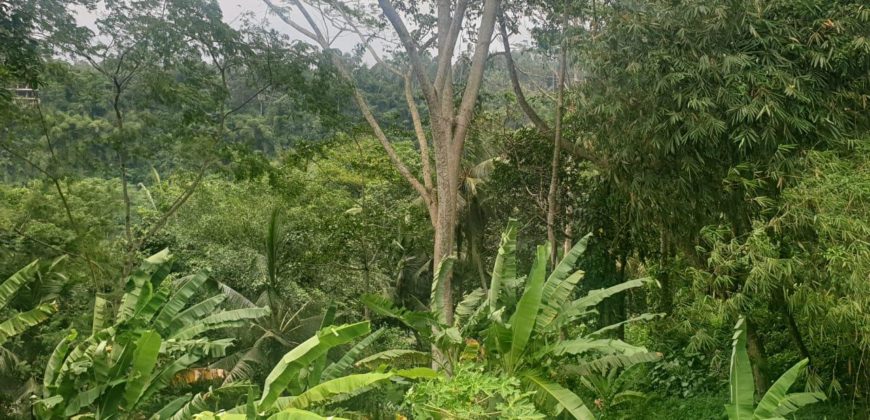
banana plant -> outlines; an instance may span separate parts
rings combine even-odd
[[[25,312],[17,312],[10,317],[0,322],[0,347],[9,339],[46,320],[57,311],[57,305],[53,303],[42,303]],[[11,300],[18,292],[22,287],[35,278],[38,268],[38,261],[34,261],[29,264],[11,276],[0,285],[0,310],[4,310]]]
[[[591,291],[583,297],[572,299],[576,287],[585,273],[574,270],[574,266],[587,247],[591,234],[581,239],[548,275],[549,245],[539,246],[529,276],[518,276],[516,253],[518,223],[512,219],[503,233],[488,289],[477,289],[466,295],[456,307],[452,324],[448,325],[434,314],[442,313],[437,307],[431,312],[414,312],[395,307],[386,299],[369,295],[362,300],[376,313],[395,318],[418,333],[429,337],[451,364],[459,363],[461,358],[468,358],[468,342],[484,342],[481,353],[488,367],[503,374],[519,378],[526,388],[535,393],[538,406],[556,416],[564,412],[578,419],[593,419],[594,415],[580,397],[553,379],[555,370],[569,370],[584,374],[659,360],[660,354],[608,337],[607,333],[626,323],[652,319],[660,314],[644,314],[626,321],[569,337],[572,332],[584,330],[585,324],[596,312],[595,307],[607,297],[651,283],[648,279],[631,280],[611,287]],[[432,290],[432,302],[441,302],[440,273],[448,272],[453,259],[447,258],[436,272]]]
[[[399,378],[408,379],[435,378],[438,374],[429,368],[416,368],[400,370],[388,370],[338,376],[345,364],[331,365],[323,371],[322,381],[312,385],[311,370],[316,368],[331,349],[351,342],[360,337],[366,336],[370,331],[370,325],[368,321],[338,326],[328,326],[284,355],[271,371],[263,383],[262,392],[256,397],[251,392],[246,403],[218,413],[208,410],[209,406],[203,398],[194,398],[194,403],[185,405],[168,418],[179,419],[193,418],[212,419],[317,419],[322,417],[308,410],[337,400],[357,395],[385,382]],[[198,408],[204,409],[197,413]]]
[[[801,360],[780,376],[756,404],[755,399],[755,388],[752,370],[747,352],[746,323],[744,318],[740,317],[736,323],[733,338],[729,380],[730,388],[730,401],[725,407],[729,420],[785,420],[786,416],[793,413],[803,406],[825,400],[826,396],[820,392],[802,392],[792,393],[788,392],[794,383],[805,370],[808,363],[808,359]]]
[[[221,293],[208,298],[205,287],[206,276],[198,274],[176,280],[170,276],[172,259],[167,249],[148,258],[126,281],[126,290],[114,312],[110,310],[109,301],[99,296],[95,299],[91,332],[85,339],[79,341],[77,332],[73,329],[56,347],[50,357],[43,376],[42,398],[34,402],[34,413],[40,418],[66,418],[77,416],[99,419],[139,416],[147,402],[169,385],[178,374],[204,359],[224,356],[233,338],[210,338],[218,331],[238,326],[269,313],[268,308],[229,310],[218,309],[225,298]]]

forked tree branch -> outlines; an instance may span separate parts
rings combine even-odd
[[[433,187],[431,173],[429,152],[427,138],[422,123],[417,105],[412,93],[412,79],[410,74],[404,74],[404,90],[405,96],[411,115],[420,150],[422,164],[423,180],[425,187],[431,192]]]

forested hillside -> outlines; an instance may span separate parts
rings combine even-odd
[[[864,0],[383,0],[373,1],[293,0],[0,0],[0,419],[484,419],[870,419],[870,6]]]

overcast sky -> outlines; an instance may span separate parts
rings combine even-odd
[[[288,35],[293,39],[309,42],[307,39],[276,16],[268,12],[268,6],[261,0],[218,0],[222,10],[225,21],[234,26],[240,25],[242,15],[246,13],[252,13],[255,21],[264,23],[269,27],[273,28],[280,32]],[[356,34],[346,33],[337,38],[333,46],[349,53],[360,42]],[[93,12],[80,8],[77,12],[79,24],[93,27],[95,21],[101,12],[98,10]],[[302,15],[293,8],[290,16],[297,22],[304,22]],[[383,43],[375,43],[374,48],[380,54],[387,45]],[[492,42],[491,51],[500,51],[501,42]],[[375,61],[366,53],[365,61],[371,64]],[[461,53],[465,48],[461,45],[457,45],[456,53]],[[529,39],[528,34],[519,34],[518,39]],[[371,2],[375,0],[362,0]],[[275,2],[280,4],[280,0]]]

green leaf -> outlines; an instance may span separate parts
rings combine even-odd
[[[47,304],[41,304],[34,308],[28,311],[15,314],[0,324],[0,346],[11,337],[15,336],[32,327],[46,320],[57,311],[56,305],[45,303]]]
[[[132,410],[140,399],[146,386],[149,382],[157,361],[162,339],[159,334],[154,331],[150,330],[144,333],[136,343],[136,348],[133,354],[132,367],[126,384],[124,397],[125,405],[128,410]]]
[[[595,417],[578,395],[556,383],[545,379],[533,372],[525,372],[522,377],[536,392],[546,396],[549,399],[554,401],[576,419],[583,420],[595,420]]]
[[[391,366],[395,366],[403,364],[422,364],[429,363],[430,357],[430,353],[405,349],[393,349],[377,353],[362,359],[354,364],[358,367],[365,367],[373,369],[383,364],[388,364]]]
[[[185,395],[172,400],[161,409],[150,417],[150,420],[168,420],[174,414],[180,410],[186,404],[191,400],[192,396],[190,395]]]
[[[326,364],[327,354],[324,354],[316,360],[312,365],[311,371],[308,376],[308,382],[310,387],[320,382]],[[320,330],[330,325],[333,325],[336,311],[336,306],[334,303],[330,303],[325,312],[320,325]]]
[[[65,360],[70,351],[70,345],[77,337],[77,331],[73,329],[62,339],[55,348],[49,358],[43,376],[43,398],[49,398],[55,386],[55,382],[58,376],[59,371],[64,363]]]
[[[299,395],[291,399],[289,403],[289,407],[304,409],[316,404],[325,402],[333,397],[345,394],[350,394],[379,382],[387,380],[395,376],[393,373],[367,373],[359,374],[349,375],[324,382],[311,388]]]
[[[292,408],[288,408],[269,417],[268,420],[326,420],[328,419],[315,413],[308,411]],[[341,417],[330,416],[328,420],[343,420]]]
[[[576,300],[567,305],[557,316],[556,322],[558,326],[570,321],[570,320],[587,312],[589,308],[593,307],[609,297],[629,289],[641,287],[652,281],[650,278],[642,278],[627,281],[607,288],[592,290],[587,295]]]
[[[155,319],[154,324],[158,331],[162,331],[169,326],[170,322],[188,305],[190,298],[194,296],[197,292],[201,291],[202,287],[207,279],[206,275],[200,273],[182,279],[181,285],[166,303],[161,310]]]
[[[537,328],[541,329],[548,325],[554,320],[561,309],[568,301],[576,285],[583,277],[584,273],[581,271],[572,272],[577,261],[582,254],[586,251],[588,243],[592,236],[591,233],[581,238],[563,258],[557,265],[548,278],[544,286],[542,297],[542,310],[536,322]]]
[[[109,316],[108,311],[108,301],[100,296],[95,296],[92,325],[92,334],[95,334],[106,327]]]
[[[334,379],[347,373],[352,368],[354,363],[362,352],[370,346],[386,332],[386,329],[380,328],[369,335],[356,344],[349,350],[337,361],[329,365],[323,372],[322,379],[327,380]]]
[[[808,363],[808,359],[803,359],[794,365],[776,380],[774,384],[767,391],[758,404],[754,412],[755,417],[764,419],[776,416],[782,417],[789,414],[803,406],[809,404],[824,400],[825,396],[821,393],[806,393],[788,394],[788,391],[794,383],[804,371]]]
[[[171,335],[171,338],[178,339],[186,339],[193,338],[209,331],[224,328],[239,327],[243,325],[242,321],[260,318],[268,315],[271,310],[267,307],[262,308],[252,308],[238,309],[220,312],[201,319],[194,324],[180,330]]]
[[[452,275],[453,265],[457,257],[451,255],[443,259],[439,264],[435,271],[431,289],[430,301],[432,305],[432,311],[436,316],[438,320],[441,324],[446,324],[446,318],[448,314],[444,313],[445,291],[444,286],[448,277]]]
[[[593,339],[588,337],[578,338],[579,339],[561,341],[544,349],[544,353],[551,353],[555,355],[561,355],[566,354],[577,355],[593,351],[604,354],[618,354],[631,355],[639,353],[646,353],[647,351],[644,347],[634,346],[617,339]]]
[[[170,322],[168,327],[164,330],[167,336],[170,336],[181,329],[192,325],[202,317],[207,315],[213,313],[216,308],[227,299],[227,295],[222,294],[213,296],[198,303],[183,311],[174,317]]]
[[[454,313],[454,327],[462,327],[466,319],[473,316],[481,305],[481,303],[486,296],[486,292],[481,288],[478,288],[467,294],[463,299],[456,307]]]
[[[17,293],[21,286],[32,280],[37,269],[38,260],[35,260],[11,276],[0,285],[0,309],[5,308],[13,296]]]
[[[748,420],[753,417],[754,399],[755,390],[752,371],[746,347],[746,318],[740,317],[734,329],[732,355],[730,365],[730,404],[726,406],[726,411],[730,420]]]
[[[184,354],[165,366],[149,380],[148,386],[140,398],[141,401],[149,401],[151,397],[168,386],[179,372],[188,368],[199,360],[199,356],[191,354]]]
[[[267,377],[265,381],[262,396],[257,405],[260,412],[265,412],[269,410],[277,399],[292,381],[298,380],[298,372],[333,347],[347,343],[358,337],[370,332],[370,322],[360,322],[360,323],[345,325],[337,327],[329,327],[322,330],[315,336],[305,341],[283,356]]]
[[[516,246],[517,242],[517,233],[519,225],[518,221],[514,219],[510,219],[506,228],[502,234],[501,241],[493,269],[488,300],[491,313],[498,309],[498,303],[499,297],[503,283],[517,278]]]
[[[533,264],[530,274],[526,282],[526,288],[517,305],[516,311],[511,317],[510,321],[512,333],[511,348],[508,357],[510,367],[515,368],[519,363],[532,334],[540,307],[544,283],[544,278],[546,271],[551,247],[548,245],[538,246],[536,259]]]

